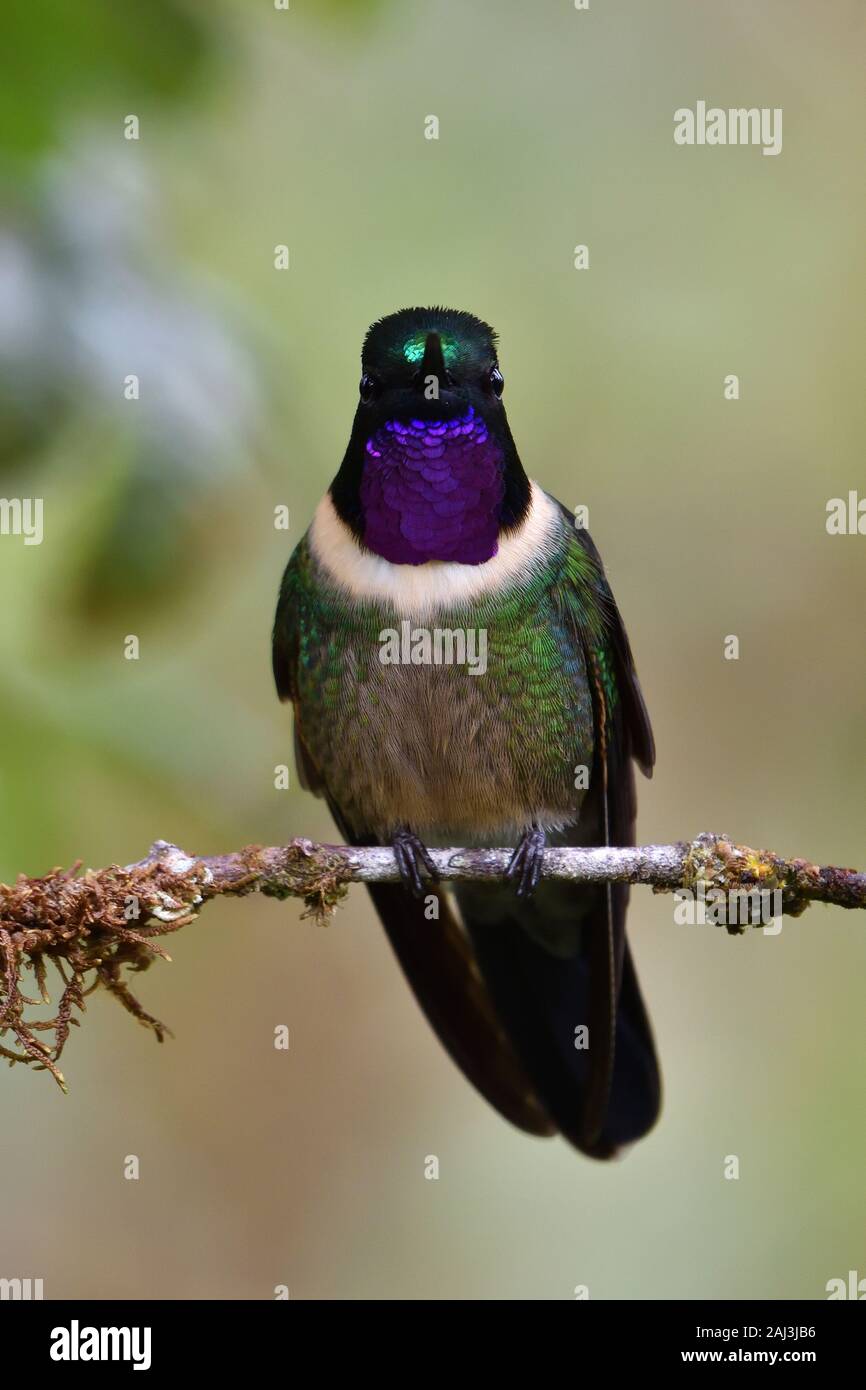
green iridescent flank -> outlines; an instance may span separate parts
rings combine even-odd
[[[598,668],[608,714],[615,708],[618,696],[615,678],[611,665],[610,654],[606,646],[600,646],[595,649],[593,654]]]
[[[575,538],[570,538],[560,559],[560,572],[557,578],[557,590],[562,604],[570,613],[585,636],[592,640],[598,641],[603,638],[606,630],[605,616],[605,591],[596,565],[591,556]]]
[[[414,335],[405,342],[403,348],[403,354],[406,361],[413,364],[419,362],[423,359],[427,335],[425,330]],[[443,355],[446,365],[452,364],[458,352],[458,346],[454,339],[447,335],[440,334],[440,339]]]

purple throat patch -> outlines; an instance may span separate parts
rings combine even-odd
[[[445,421],[388,421],[368,440],[360,493],[364,519],[364,543],[369,549],[392,563],[417,565],[432,560],[449,560],[467,564],[483,563],[497,553],[499,518],[504,492],[501,448],[491,437],[483,420],[470,405],[463,416]]]

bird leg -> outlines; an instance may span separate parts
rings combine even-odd
[[[546,838],[544,830],[534,823],[523,831],[506,870],[506,879],[517,880],[516,894],[518,898],[527,899],[532,896],[539,883],[541,876]]]
[[[392,845],[403,885],[415,898],[424,897],[424,886],[420,871],[422,867],[433,881],[438,879],[437,870],[423,842],[407,825],[395,832],[392,841]]]

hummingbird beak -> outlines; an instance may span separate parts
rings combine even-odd
[[[450,378],[445,365],[440,338],[438,332],[429,332],[426,338],[424,354],[415,382],[417,388],[424,390],[429,378],[434,377],[437,382],[437,388],[441,389],[449,384]]]

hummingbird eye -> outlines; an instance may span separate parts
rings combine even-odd
[[[362,375],[359,386],[359,392],[361,400],[365,403],[369,403],[373,398],[376,393],[378,384],[376,378],[366,373]]]
[[[497,397],[501,397],[504,387],[504,378],[498,366],[494,366],[490,371],[489,378],[491,388]]]

